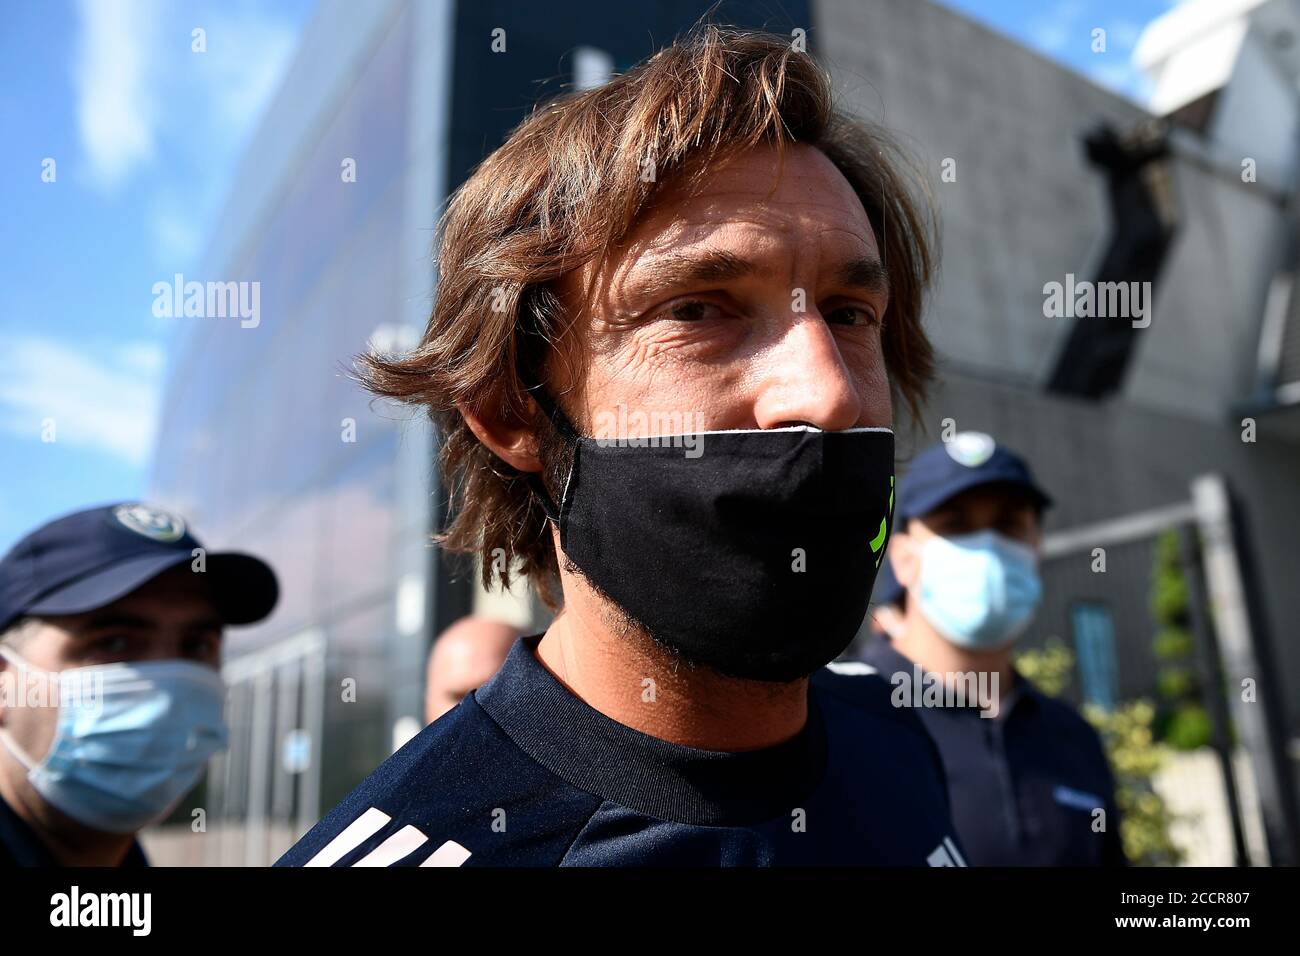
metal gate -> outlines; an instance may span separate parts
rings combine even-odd
[[[208,839],[204,840],[202,865],[233,866],[266,866],[273,862],[319,818],[321,775],[320,753],[324,718],[325,637],[317,628],[229,662],[222,668],[228,687],[227,712],[231,745],[210,764],[206,796]]]
[[[1154,552],[1158,536],[1171,531],[1178,537],[1178,561],[1187,587],[1189,615],[1205,710],[1210,719],[1211,746],[1217,758],[1219,793],[1197,793],[1198,811],[1227,816],[1231,832],[1231,860],[1238,865],[1294,865],[1300,858],[1294,779],[1286,750],[1284,717],[1256,588],[1241,508],[1222,476],[1206,475],[1192,481],[1188,501],[1046,536],[1041,550],[1045,600],[1025,643],[1032,646],[1054,637],[1068,637],[1078,661],[1079,698],[1107,709],[1120,701],[1153,696],[1157,676],[1149,608]],[[1199,785],[1214,781],[1214,774],[1199,773]],[[1198,788],[1188,777],[1189,791]]]

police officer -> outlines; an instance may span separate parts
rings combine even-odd
[[[0,866],[145,865],[136,831],[165,817],[197,782],[208,758],[226,743],[225,689],[217,668],[224,625],[253,623],[269,615],[278,598],[275,574],[261,559],[238,553],[206,553],[180,517],[135,502],[75,512],[34,530],[0,560]]]
[[[1013,644],[1028,626],[1042,592],[1037,567],[1042,512],[1051,502],[1021,458],[981,432],[964,432],[917,455],[899,489],[896,532],[888,554],[900,591],[883,580],[877,600],[902,607],[897,622],[881,621],[863,659],[894,684],[896,705],[914,707],[940,750],[948,782],[953,819],[971,865],[1091,865],[1124,863],[1112,775],[1097,734],[1072,707],[1039,691],[1011,666]]]

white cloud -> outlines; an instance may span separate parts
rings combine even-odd
[[[9,358],[12,371],[0,380],[0,429],[19,437],[40,441],[45,421],[53,421],[56,443],[106,452],[138,467],[148,460],[156,425],[163,354],[157,343],[138,342],[95,353],[62,342],[35,336],[0,337],[0,350]]]
[[[120,366],[134,371],[154,379],[162,373],[165,362],[165,350],[156,342],[137,342],[117,348]]]
[[[79,131],[91,182],[103,191],[113,190],[139,165],[153,157],[158,111],[148,78],[150,47],[157,23],[156,8],[142,0],[80,0],[81,33],[73,61],[73,80],[76,93]]]
[[[80,32],[71,63],[80,137],[90,184],[109,193],[154,159],[156,153],[165,153],[173,165],[194,162],[192,183],[218,160],[231,160],[275,92],[296,48],[299,26],[295,21],[243,4],[212,8],[200,16],[157,0],[79,0]],[[153,224],[159,247],[190,238],[175,228],[182,217],[157,213]],[[197,26],[205,30],[205,52],[193,52],[191,31]],[[192,206],[200,197],[187,197]]]

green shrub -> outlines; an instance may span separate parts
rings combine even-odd
[[[1185,611],[1188,605],[1189,595],[1188,587],[1175,563],[1169,572],[1162,575],[1158,573],[1153,582],[1151,598],[1151,608],[1153,616],[1159,621],[1177,620]]]
[[[1175,666],[1161,668],[1157,676],[1156,683],[1157,692],[1162,699],[1172,702],[1176,702],[1187,696],[1193,685],[1194,678],[1186,668]]]
[[[1027,650],[1017,655],[1015,661],[1016,670],[1034,684],[1043,692],[1054,697],[1060,696],[1069,685],[1074,665],[1074,653],[1058,639],[1052,639],[1042,650]]]
[[[1157,658],[1163,660],[1172,660],[1189,656],[1193,653],[1194,649],[1192,634],[1186,629],[1175,627],[1166,627],[1157,632],[1153,642],[1154,650]]]
[[[1179,750],[1192,750],[1209,745],[1213,733],[1210,718],[1204,707],[1198,704],[1186,704],[1172,713],[1164,726],[1164,739],[1171,746]]]
[[[1100,734],[1116,778],[1116,800],[1121,816],[1121,838],[1126,855],[1135,866],[1172,866],[1180,863],[1185,853],[1170,839],[1169,830],[1175,817],[1153,786],[1154,775],[1165,759],[1162,748],[1155,740],[1151,727],[1156,712],[1150,702],[1138,699],[1109,712],[1093,707],[1086,707],[1084,713]]]
[[[1150,605],[1156,630],[1152,645],[1156,658],[1164,663],[1155,680],[1158,702],[1153,724],[1159,739],[1177,749],[1184,750],[1202,746],[1210,740],[1209,722],[1202,704],[1202,682],[1195,669],[1195,643],[1190,628],[1190,592],[1182,567],[1181,543],[1177,532],[1169,529],[1155,540]]]

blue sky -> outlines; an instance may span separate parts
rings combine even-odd
[[[1145,25],[1178,4],[1179,0],[934,0],[939,4],[959,12],[1088,77],[1100,85],[1144,104],[1150,89],[1144,77],[1131,63],[1131,53]],[[1105,30],[1105,52],[1094,52],[1092,48],[1093,29]]]
[[[295,49],[314,0],[191,2],[187,0],[6,1],[0,4],[0,204],[4,220],[0,244],[0,551],[44,520],[79,507],[144,494],[171,321],[153,317],[151,286],[196,262],[231,182],[236,161]],[[193,53],[192,30],[204,29],[207,52]],[[54,182],[41,181],[45,160],[54,159]],[[54,420],[54,442],[41,441],[46,420]]]
[[[144,495],[172,320],[152,316],[153,284],[196,266],[233,178],[235,165],[295,51],[315,0],[47,0],[0,0],[0,211],[0,461],[0,552],[34,526],[75,508]],[[1115,90],[1140,100],[1146,90],[1127,62],[1142,26],[1172,4],[1162,0],[939,0]],[[1107,29],[1108,52],[1100,57],[1088,48],[1093,27]],[[205,30],[206,52],[193,52],[192,30]],[[54,182],[42,182],[42,172],[53,159]]]

